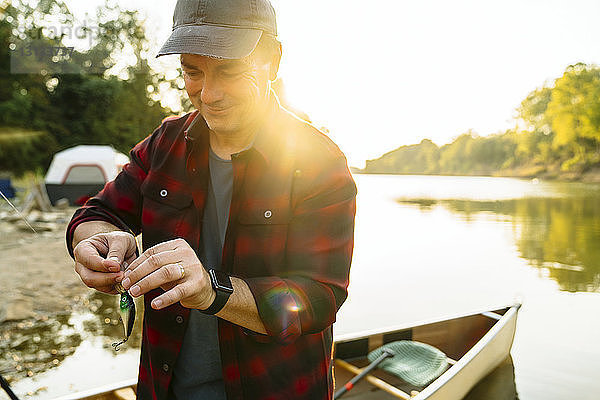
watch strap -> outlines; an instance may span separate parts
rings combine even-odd
[[[220,286],[214,269],[208,270],[210,278],[212,287],[216,294],[216,296],[212,304],[208,308],[204,310],[200,310],[203,314],[214,315],[223,309],[229,298],[232,292],[232,286],[229,277],[226,278],[229,279],[229,285],[230,289],[225,290]]]

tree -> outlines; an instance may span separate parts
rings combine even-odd
[[[552,97],[552,87],[543,87],[533,91],[522,101],[520,106],[517,110],[520,118],[526,125],[526,130],[516,130],[515,140],[517,145],[515,152],[515,161],[520,164],[535,163],[551,163],[553,155],[549,150],[554,137],[554,132],[552,128],[552,122],[547,113],[547,109]]]
[[[533,91],[522,101],[520,106],[518,109],[519,116],[529,127],[532,130],[548,135],[552,134],[552,122],[548,117],[546,112],[549,104],[552,98],[552,93],[553,89],[550,87],[542,87]]]
[[[370,173],[388,173],[411,174],[425,174],[436,173],[438,169],[439,149],[437,145],[428,139],[424,139],[418,144],[414,145],[402,146],[392,151],[387,153],[375,160],[368,160],[366,164],[365,172]]]
[[[153,131],[163,118],[173,112],[162,108],[148,88],[156,88],[165,78],[151,70],[146,60],[149,48],[143,25],[136,12],[122,10],[117,6],[111,7],[107,4],[99,9],[95,20],[90,21],[97,31],[86,28],[89,35],[94,34],[94,41],[87,51],[74,51],[58,64],[48,57],[42,61],[32,57],[24,59],[11,51],[17,51],[32,42],[48,46],[63,47],[63,36],[53,34],[51,27],[58,17],[63,24],[73,24],[73,17],[62,0],[40,0],[34,4],[19,0],[11,2],[0,2],[0,127],[16,131],[27,130],[45,132],[58,147],[48,148],[44,157],[32,159],[31,169],[47,167],[54,152],[77,144],[109,144],[124,152]],[[125,51],[134,55],[134,62],[120,70],[116,70],[117,62]],[[11,63],[25,61],[17,66],[33,68],[35,73],[11,73]],[[4,147],[0,146],[0,158],[9,156],[8,166],[12,165],[5,142]],[[4,135],[14,141],[34,135]]]
[[[578,165],[584,168],[590,164],[600,162],[600,68],[579,63],[568,67],[562,77],[558,78],[552,91],[552,97],[546,112],[547,118],[552,122],[552,128],[555,133],[553,144],[556,149],[566,148],[570,153],[571,158],[564,162],[562,166],[566,171]]]

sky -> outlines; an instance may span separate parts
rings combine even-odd
[[[440,145],[448,143],[461,134],[471,130],[482,136],[504,131],[515,126],[516,108],[531,91],[560,77],[568,65],[576,63],[600,64],[600,0],[513,0],[493,1],[471,0],[362,0],[271,0],[277,14],[279,35],[284,51],[279,75],[286,87],[287,98],[293,106],[306,112],[316,126],[328,128],[328,134],[346,154],[350,165],[362,168],[366,159],[373,159],[402,145],[419,143],[425,137]],[[121,7],[139,10],[145,20],[155,53],[170,33],[175,0],[120,0]],[[81,19],[103,0],[66,0],[70,8]],[[167,56],[151,62],[154,69],[173,72],[178,66],[177,56]]]

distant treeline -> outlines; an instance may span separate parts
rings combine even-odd
[[[472,175],[491,175],[565,177],[575,178],[586,172],[600,169],[600,70],[598,66],[579,63],[568,67],[563,74],[550,85],[534,90],[522,102],[518,110],[520,127],[496,134],[482,137],[470,131],[459,136],[452,143],[439,147],[430,140],[424,139],[418,144],[399,147],[374,160],[368,160],[363,172],[372,173]]]
[[[149,46],[143,27],[136,13],[122,10],[117,6],[105,7],[94,21],[88,20],[85,27],[79,26],[62,0],[39,1],[34,7],[28,2],[15,0],[8,2],[0,2],[0,170],[19,175],[27,171],[44,172],[55,152],[79,144],[110,144],[124,153],[150,133],[171,110],[162,108],[156,94],[159,84],[165,81],[164,76],[151,71],[145,60]],[[89,41],[92,47],[86,52],[77,52],[65,45],[63,36],[76,35],[79,39]],[[127,55],[129,64],[118,70],[114,68]]]

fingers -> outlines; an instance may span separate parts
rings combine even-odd
[[[175,264],[182,261],[181,254],[175,250],[167,250],[159,253],[149,252],[151,253],[145,252],[143,256],[138,258],[138,260],[143,257],[146,259],[141,263],[137,264],[137,267],[129,266],[125,272],[125,278],[123,282],[123,287],[126,289],[153,272],[168,264]]]
[[[192,295],[194,291],[193,284],[189,282],[185,282],[175,286],[170,290],[167,291],[153,300],[151,304],[152,308],[159,310],[160,309],[167,307],[180,301]]]
[[[104,259],[100,254],[108,251],[108,247],[103,247],[101,243],[92,241],[87,239],[80,242],[73,250],[75,261],[89,269],[100,272],[116,272],[120,270],[119,265],[106,265],[103,263]]]
[[[134,282],[131,278],[132,275],[138,273],[144,266],[139,267],[122,281],[122,284],[125,289],[128,289],[130,294],[135,297],[142,295],[156,288],[181,280],[183,277],[181,263],[175,263],[163,265],[149,274]]]
[[[133,262],[136,258],[136,256],[135,254],[129,257],[123,262],[123,267],[124,265],[126,271],[128,268]]]
[[[205,293],[199,288],[207,285],[196,285],[192,282],[202,281],[203,277],[206,272],[194,251],[184,239],[175,239],[161,243],[148,249],[130,264],[125,273],[121,284],[132,296],[137,297],[145,294],[159,287],[169,293],[168,304],[173,304],[186,297],[197,298],[200,292]],[[185,266],[185,276],[182,272],[181,266]]]
[[[115,232],[114,234],[106,235],[106,239],[108,242],[108,251],[104,265],[110,267],[117,265],[121,270],[122,263],[133,256],[135,256],[136,246],[135,238],[131,234],[124,232]]]
[[[135,238],[130,233],[119,231],[113,232],[99,233],[81,241],[74,249],[74,254],[75,260],[90,269],[100,272],[117,272],[121,270],[121,266],[124,260],[134,258],[136,247]]]
[[[148,249],[143,253],[129,265],[128,270],[132,271],[139,267],[138,266],[146,261],[153,256],[160,253],[167,251],[179,249],[185,247],[190,248],[187,242],[183,239],[180,238],[160,243]]]
[[[119,272],[113,273],[99,272],[89,269],[80,263],[76,262],[75,266],[75,270],[79,275],[83,283],[87,286],[106,293],[116,293],[113,286],[122,279],[123,273]]]
[[[92,236],[82,241],[74,248],[75,270],[79,275],[83,283],[89,287],[105,293],[117,294],[114,285],[122,280],[123,276],[123,272],[121,272],[121,266],[128,262],[132,262],[135,257],[136,244],[134,236],[126,232],[118,231],[113,232],[101,233]]]

